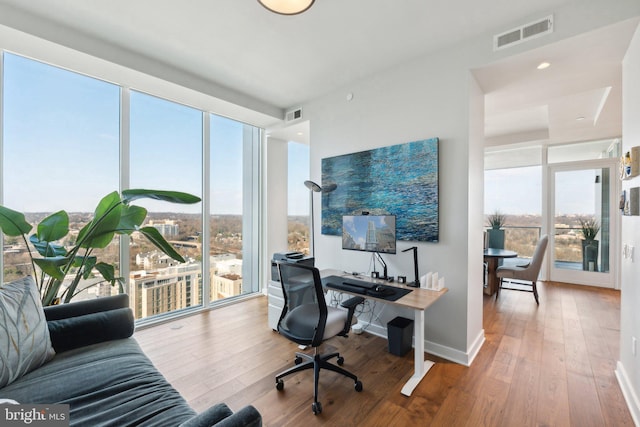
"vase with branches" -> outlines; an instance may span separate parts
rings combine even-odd
[[[600,224],[595,217],[579,218],[580,226],[580,230],[583,236],[582,246],[583,266],[583,270],[588,271],[598,271],[598,260],[599,242],[596,238],[601,229]]]
[[[487,220],[492,229],[500,229],[505,225],[506,221],[506,215],[496,210],[495,212],[487,216]]]
[[[487,216],[487,220],[490,228],[487,232],[487,243],[490,248],[504,249],[505,241],[505,230],[502,229],[506,222],[506,215],[497,210],[495,212]]]

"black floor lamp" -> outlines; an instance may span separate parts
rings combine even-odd
[[[314,224],[313,193],[316,192],[328,193],[333,191],[337,188],[337,184],[333,183],[326,186],[324,188],[312,181],[307,180],[303,183],[310,191],[310,210],[311,220],[310,224],[311,228],[311,256],[315,256],[315,239],[314,235],[315,231]]]

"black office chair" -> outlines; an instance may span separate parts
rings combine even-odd
[[[358,380],[357,376],[339,366],[329,363],[329,359],[336,358],[338,365],[344,364],[344,358],[337,353],[323,355],[319,353],[319,347],[323,341],[338,335],[346,338],[351,326],[355,307],[364,301],[364,297],[353,297],[341,304],[345,309],[333,307],[327,307],[319,272],[317,268],[299,264],[289,263],[280,263],[278,267],[284,296],[284,306],[277,327],[279,333],[297,344],[314,347],[314,356],[296,352],[295,365],[276,376],[276,387],[279,391],[284,389],[283,377],[298,372],[309,369],[314,369],[314,400],[312,406],[312,410],[315,415],[321,413],[322,407],[318,399],[318,386],[320,369],[327,369],[341,374],[355,380],[355,390],[359,392],[363,389],[362,382]]]

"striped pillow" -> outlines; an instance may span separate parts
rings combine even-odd
[[[40,298],[35,282],[30,275],[20,280],[0,285],[0,388],[6,386],[27,373],[39,367],[53,357],[55,353],[51,344],[48,328]]]

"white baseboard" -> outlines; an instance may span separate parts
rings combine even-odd
[[[616,367],[615,374],[630,412],[633,420],[636,426],[640,425],[640,403],[622,363],[618,360]]]
[[[425,351],[434,355],[465,366],[470,366],[485,341],[484,330],[481,330],[472,345],[468,352],[465,352],[430,341],[425,340]],[[387,339],[387,329],[379,325],[363,323],[363,329],[367,332],[385,339]]]

